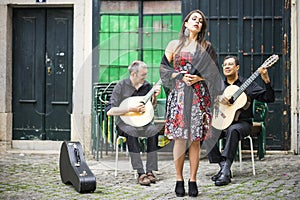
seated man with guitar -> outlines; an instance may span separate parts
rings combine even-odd
[[[234,56],[225,56],[223,63],[223,73],[225,77],[224,83],[226,87],[223,94],[218,99],[214,106],[213,116],[212,121],[213,131],[220,130],[221,134],[219,139],[226,137],[226,142],[222,154],[219,149],[216,143],[208,154],[208,156],[210,163],[218,163],[220,167],[220,171],[215,175],[212,178],[216,186],[221,186],[229,184],[231,181],[231,171],[230,169],[238,147],[238,141],[250,134],[252,125],[252,119],[253,115],[252,110],[252,103],[254,99],[263,102],[274,102],[275,98],[274,91],[270,83],[270,79],[268,75],[267,68],[274,64],[278,59],[278,55],[273,55],[263,63],[250,78],[246,79],[240,76],[238,72],[240,67],[238,58]],[[258,85],[254,80],[260,73],[261,77],[265,84],[265,89]]]
[[[133,61],[128,68],[130,75],[128,78],[119,81],[115,87],[110,98],[110,101],[107,107],[107,115],[113,116],[117,116],[116,120],[117,130],[120,135],[125,136],[128,147],[133,169],[136,170],[139,176],[138,179],[139,184],[148,186],[152,183],[156,183],[156,178],[152,172],[158,170],[157,156],[158,144],[158,132],[159,132],[153,122],[154,113],[152,105],[156,103],[156,98],[160,91],[160,87],[158,83],[152,88],[150,84],[145,80],[147,76],[147,65],[141,61]],[[146,172],[144,169],[140,154],[140,150],[138,137],[147,137],[147,155]]]

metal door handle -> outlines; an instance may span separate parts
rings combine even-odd
[[[51,73],[51,69],[53,68],[49,67],[47,69],[48,75],[52,74]]]
[[[52,67],[51,69],[52,63],[52,61],[50,57],[48,57],[48,53],[46,51],[45,59],[46,67],[48,64],[47,70],[47,74],[50,75],[51,75]]]

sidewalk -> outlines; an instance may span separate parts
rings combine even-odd
[[[235,162],[232,167],[233,173],[232,183],[226,186],[220,187],[216,187],[210,179],[211,176],[218,171],[218,166],[209,164],[207,158],[201,159],[198,174],[198,182],[199,194],[198,198],[190,198],[186,196],[182,198],[177,198],[174,191],[175,181],[175,172],[171,154],[159,156],[159,170],[156,174],[159,180],[156,184],[152,184],[150,187],[138,185],[133,173],[127,170],[131,168],[129,164],[128,159],[124,154],[120,154],[119,169],[118,175],[115,179],[114,172],[114,154],[110,153],[99,161],[89,157],[84,158],[97,179],[97,187],[94,193],[82,194],[77,193],[71,185],[66,185],[61,182],[59,167],[59,154],[37,154],[20,152],[10,153],[0,153],[0,199],[61,199],[99,199],[103,200],[120,199],[193,199],[293,199],[300,199],[300,155],[266,155],[265,159],[261,161],[256,160],[256,176],[252,176],[252,171],[250,155],[243,155],[243,171],[240,171],[239,162]],[[184,170],[186,186],[186,192],[189,170],[189,163],[186,159]]]

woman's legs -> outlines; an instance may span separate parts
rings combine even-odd
[[[198,169],[200,157],[200,141],[192,141],[189,147],[189,153],[190,171],[190,179],[188,183],[189,192],[188,190],[188,192],[189,196],[196,197],[198,196],[198,190],[196,181],[196,177]]]
[[[175,139],[173,150],[173,154],[175,167],[176,171],[176,183],[175,190],[176,196],[181,197],[183,197],[185,194],[184,182],[183,173],[184,162],[185,158],[186,146],[186,140],[182,139]]]
[[[200,141],[192,141],[189,147],[189,153],[190,171],[190,181],[195,183],[197,174],[199,164],[200,156]]]
[[[185,156],[186,146],[186,140],[182,139],[175,139],[173,150],[173,154],[175,167],[176,171],[176,180],[179,181],[185,180],[183,178],[183,169]]]

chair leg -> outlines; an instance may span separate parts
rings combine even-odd
[[[115,150],[116,154],[115,159],[115,177],[117,176],[118,170],[118,154],[119,152],[118,147],[119,141],[121,144],[121,152],[123,152],[123,142],[126,138],[122,136],[118,136],[115,144]],[[128,156],[128,165],[129,173],[133,172],[132,171],[132,169],[134,173],[134,177],[135,179],[137,178],[137,174],[135,169],[134,171],[132,168],[131,163],[131,158],[129,154],[128,144],[127,146],[126,144],[126,156]],[[144,146],[147,145],[143,143]]]
[[[263,145],[262,144],[263,150],[263,158],[266,153],[266,128],[264,123],[262,123],[262,137],[263,135],[262,140],[263,141],[262,143]]]
[[[240,167],[240,171],[242,171],[242,156],[241,143],[241,139],[239,142],[239,148],[238,146],[239,150],[239,157]]]
[[[115,178],[117,176],[118,164],[118,144],[121,138],[119,136],[116,141],[115,150],[116,154],[115,161]]]
[[[219,141],[219,150],[221,153],[223,146],[223,139],[219,139],[218,143]]]
[[[252,163],[253,175],[255,175],[255,168],[254,157],[253,146],[253,142],[251,137],[249,136],[246,137],[249,138],[250,142],[251,154]]]
[[[266,133],[264,123],[262,123],[261,131],[258,139],[259,145],[258,153],[259,159],[259,160],[263,159],[266,151]]]
[[[121,136],[118,136],[115,144],[115,150],[116,154],[115,159],[115,177],[117,176],[118,166],[118,154],[119,152],[118,147],[119,141],[121,144],[121,151],[124,151],[122,150],[123,146],[123,140],[124,142],[125,137]],[[128,151],[128,149],[126,145],[126,154]],[[120,142],[121,140],[122,142]]]

